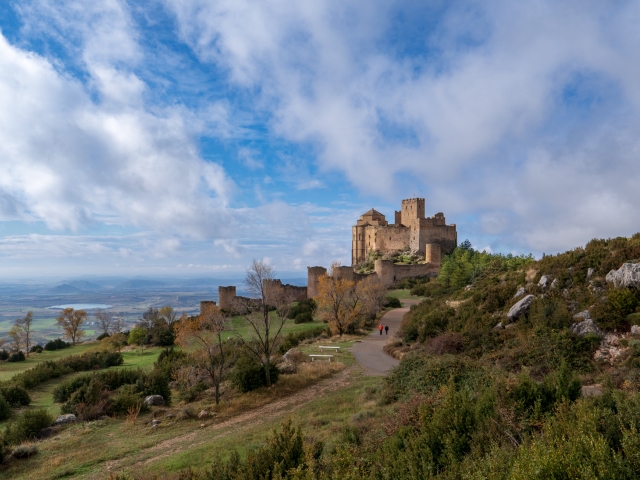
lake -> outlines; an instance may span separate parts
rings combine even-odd
[[[47,307],[49,309],[61,309],[72,308],[76,310],[81,310],[102,309],[106,309],[111,307],[111,305],[101,304],[79,303],[75,304],[67,304],[55,306]]]

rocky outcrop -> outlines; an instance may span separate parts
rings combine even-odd
[[[519,318],[527,313],[529,309],[535,298],[535,296],[530,294],[526,296],[522,299],[512,306],[507,315],[509,323],[513,322]]]
[[[55,421],[53,422],[52,426],[64,425],[65,424],[73,423],[77,421],[76,415],[72,414],[65,414],[57,417]]]
[[[160,395],[150,395],[145,398],[143,403],[147,406],[164,406],[165,403],[163,397]]]
[[[624,288],[633,287],[640,288],[640,263],[625,263],[617,270],[611,270],[606,277],[606,281],[613,284],[616,288]]]
[[[525,288],[523,287],[519,287],[513,298],[518,298],[525,294],[526,292]]]
[[[542,288],[546,288],[549,286],[550,282],[548,277],[546,276],[548,275],[542,275],[538,283],[538,287]]]
[[[602,336],[602,332],[597,326],[591,317],[589,312],[590,311],[586,310],[577,314],[572,318],[576,321],[571,325],[570,330],[577,335],[582,336],[589,334],[594,334]]]
[[[593,356],[595,360],[607,362],[614,366],[622,358],[622,354],[628,349],[621,346],[620,341],[625,336],[609,333],[604,336],[598,349]]]

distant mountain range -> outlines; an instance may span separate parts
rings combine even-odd
[[[69,285],[83,291],[89,291],[102,290],[104,287],[88,281],[82,280],[77,280],[73,281],[65,282],[66,285]]]
[[[52,288],[48,290],[49,293],[56,294],[76,294],[82,292],[82,290],[78,288],[71,285],[65,283]]]

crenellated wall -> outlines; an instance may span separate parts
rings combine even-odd
[[[234,306],[234,302],[236,298],[236,286],[219,286],[218,291],[218,304],[220,309],[229,310],[233,310]]]

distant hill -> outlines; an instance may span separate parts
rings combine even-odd
[[[167,285],[165,282],[155,280],[145,279],[132,279],[119,284],[115,287],[118,289],[144,289],[148,288],[161,287]]]
[[[103,289],[103,287],[94,283],[88,281],[82,280],[77,280],[73,281],[66,282],[66,286],[67,285],[74,287],[78,289],[88,291],[99,290]]]
[[[50,293],[59,294],[71,294],[80,293],[83,291],[82,290],[71,285],[65,283],[50,289],[49,290]]]

